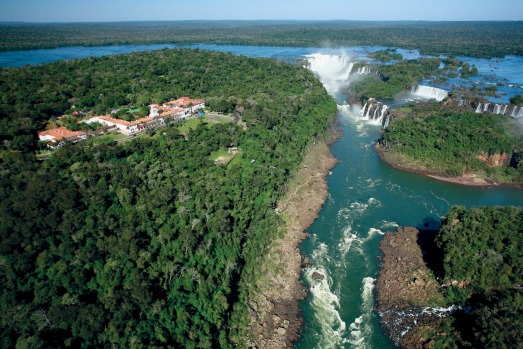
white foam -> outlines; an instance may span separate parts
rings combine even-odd
[[[345,341],[356,348],[371,348],[371,345],[368,340],[372,331],[371,323],[373,307],[373,292],[375,280],[371,277],[365,277],[362,281],[362,291],[361,295],[362,301],[361,311],[362,315],[358,317],[349,325],[350,333],[350,337]]]
[[[379,207],[381,206],[381,202],[378,199],[374,198],[370,198],[368,201],[369,205],[371,206],[375,206]],[[375,183],[374,185],[376,185]]]
[[[358,202],[354,202],[350,204],[349,207],[354,210],[362,213],[368,208],[369,204],[367,203]]]
[[[366,189],[370,189],[375,187],[381,184],[381,179],[375,179],[369,178],[364,181],[364,185],[361,186],[365,188]]]
[[[399,225],[398,223],[384,220],[380,222],[380,228],[385,228],[394,227],[398,227]]]
[[[342,320],[338,311],[339,307],[339,297],[331,291],[331,281],[326,270],[321,266],[306,270],[305,275],[306,281],[311,285],[310,290],[312,297],[311,305],[314,310],[315,318],[321,329],[318,345],[319,348],[339,348],[343,341],[343,337],[346,327],[346,323]],[[314,280],[312,276],[315,272],[324,276],[323,280]]]
[[[316,263],[321,264],[325,264],[329,262],[331,258],[329,255],[328,246],[324,243],[320,243],[317,248],[313,251],[312,256],[313,259]]]
[[[384,235],[385,233],[379,229],[374,228],[370,228],[368,232],[368,235],[367,240],[371,239],[376,236],[379,235]]]
[[[352,232],[352,230],[351,226],[348,226],[344,231],[341,239],[338,244],[338,249],[341,253],[341,257],[338,261],[345,261],[345,258],[348,253],[355,242],[357,243],[361,243],[363,241],[358,236]],[[361,248],[357,248],[359,249],[357,250],[361,252]]]

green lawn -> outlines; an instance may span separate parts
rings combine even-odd
[[[212,153],[208,158],[218,164],[228,165],[233,164],[237,164],[241,162],[241,160],[242,154],[240,149],[237,154],[233,155],[235,154],[228,153],[228,149],[222,148]],[[220,157],[223,157],[220,162],[215,161],[220,158]]]
[[[126,135],[116,132],[112,132],[107,134],[106,135],[106,136],[111,138],[115,141],[128,137],[130,136]]]
[[[230,165],[239,164],[241,161],[242,157],[242,153],[240,152],[239,151],[229,163],[228,165]]]
[[[195,129],[197,126],[201,121],[199,120],[203,119],[205,122],[207,119],[205,117],[203,118],[191,119],[183,121],[179,124],[181,124],[178,128],[180,132],[181,133],[185,133],[187,132],[191,129]]]
[[[227,157],[233,155],[228,153],[227,149],[223,149],[223,148],[217,151],[213,152],[209,157],[210,160],[214,161],[220,157],[220,156]]]

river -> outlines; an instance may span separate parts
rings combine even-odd
[[[306,325],[302,337],[296,345],[298,349],[319,348],[394,348],[394,344],[384,334],[379,323],[379,317],[373,309],[373,290],[378,268],[380,252],[378,246],[383,232],[394,229],[399,225],[437,228],[440,219],[452,205],[478,206],[483,205],[514,205],[523,206],[523,191],[507,188],[475,188],[446,183],[393,169],[379,159],[372,147],[379,135],[380,127],[369,123],[350,111],[343,102],[347,96],[332,86],[332,80],[329,89],[339,105],[338,118],[343,132],[341,138],[331,146],[332,152],[340,161],[328,178],[329,196],[314,224],[309,229],[311,236],[302,243],[302,253],[311,259],[312,267],[304,271],[304,278],[311,291],[307,299],[301,304]],[[296,58],[311,59],[307,55],[319,53],[344,57],[345,65],[355,61],[365,61],[372,65],[367,54],[384,48],[378,47],[355,47],[342,49],[238,46],[195,45],[189,47],[223,51],[246,55],[291,60]],[[40,64],[58,60],[163,48],[165,44],[152,46],[119,46],[71,48],[0,53],[0,66],[20,66],[26,64]],[[478,62],[481,75],[476,80],[487,84],[496,81],[503,82],[504,86],[513,85],[513,90],[505,89],[509,94],[520,89],[523,61],[523,57],[510,56],[504,59],[481,61],[470,59],[471,63]],[[405,57],[414,58],[419,57],[419,52],[399,50]],[[311,279],[314,270],[327,276],[321,281]],[[482,65],[491,68],[484,74],[481,70]],[[334,71],[327,65],[329,75]]]

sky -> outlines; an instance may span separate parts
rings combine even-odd
[[[437,21],[448,20],[452,21],[489,20],[523,20],[523,0],[349,0],[138,0],[0,0],[0,21],[49,22],[94,22],[127,21],[178,20],[276,20],[280,19],[303,20],[422,20]]]

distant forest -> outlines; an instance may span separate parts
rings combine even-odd
[[[523,55],[523,22],[419,22],[415,21],[399,22],[331,21],[177,21],[175,22],[127,22],[105,23],[62,23],[44,24],[8,23],[0,24],[0,51],[21,50],[70,46],[88,46],[138,44],[160,44],[164,43],[185,44],[202,43],[217,44],[283,46],[326,46],[377,45],[410,49],[418,49],[424,54],[438,54],[459,55],[488,58],[509,55]]]

